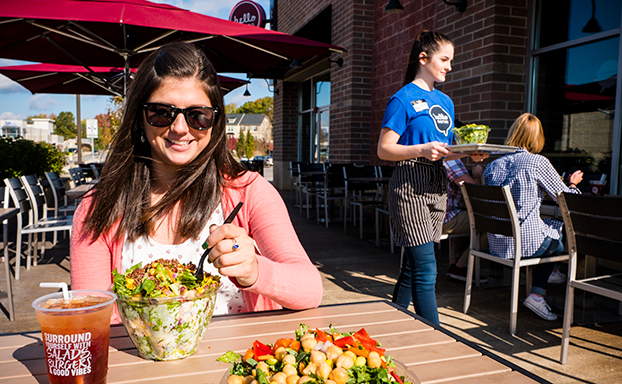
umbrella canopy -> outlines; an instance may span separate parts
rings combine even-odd
[[[0,57],[19,60],[73,65],[122,67],[126,69],[137,67],[144,57],[164,44],[175,41],[194,42],[202,48],[218,72],[257,73],[291,60],[345,51],[343,48],[290,35],[203,15],[169,5],[139,0],[0,0]]]
[[[38,64],[0,67],[0,73],[17,82],[33,93],[76,94],[101,95],[118,95],[123,96],[123,68],[115,67],[89,67],[90,71],[83,67],[71,65],[51,64]],[[248,81],[219,75],[219,80],[224,94],[248,83]],[[132,68],[130,72],[135,72],[136,68]]]

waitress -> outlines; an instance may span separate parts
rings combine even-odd
[[[433,87],[436,82],[444,82],[454,56],[453,42],[445,35],[432,31],[423,31],[416,37],[406,77],[408,83],[391,97],[385,112],[377,150],[380,159],[398,162],[389,185],[388,201],[390,214],[390,222],[396,244],[405,248],[405,258],[392,300],[399,305],[407,308],[412,300],[415,312],[435,324],[439,324],[437,305],[435,295],[435,286],[437,271],[434,244],[440,240],[446,205],[446,190],[447,178],[442,161],[443,157],[457,158],[465,155],[454,155],[445,147],[453,141],[454,104],[448,96]],[[473,156],[475,161],[481,161],[481,157]],[[414,81],[407,78],[414,73]]]

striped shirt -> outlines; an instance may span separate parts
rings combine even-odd
[[[548,159],[540,155],[532,154],[521,148],[517,152],[506,155],[489,163],[484,172],[484,185],[509,186],[516,208],[520,225],[522,257],[530,257],[537,251],[545,238],[561,239],[563,221],[552,219],[542,219],[540,215],[541,203],[546,194],[557,202],[556,194],[560,192],[581,193],[576,187],[569,188],[564,184],[561,178]],[[491,253],[506,259],[514,259],[514,246],[513,238],[489,233],[488,237]]]

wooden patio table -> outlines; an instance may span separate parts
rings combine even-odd
[[[92,181],[87,183],[79,185],[66,191],[66,196],[71,199],[76,200],[82,199],[91,189],[97,185],[97,181]]]
[[[215,361],[228,350],[244,353],[256,339],[263,343],[274,343],[278,338],[293,337],[301,322],[313,328],[327,330],[330,324],[341,331],[356,331],[364,327],[394,358],[409,367],[423,383],[501,384],[506,383],[518,384],[542,382],[546,381],[476,346],[469,346],[457,336],[439,327],[434,327],[413,313],[406,311],[387,301],[373,301],[360,303],[332,305],[301,311],[284,310],[220,316],[213,318],[196,353],[182,360],[157,362],[140,358],[130,339],[122,326],[111,326],[108,383],[156,383],[168,384],[175,382],[187,384],[196,383],[218,383],[231,365]],[[0,336],[0,383],[47,383],[46,367],[40,331]]]

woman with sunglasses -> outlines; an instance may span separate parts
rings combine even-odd
[[[297,238],[283,201],[270,183],[256,173],[246,171],[231,155],[227,147],[225,108],[217,74],[204,53],[187,43],[175,43],[159,48],[142,62],[128,92],[121,126],[114,138],[97,187],[83,200],[75,214],[71,245],[71,289],[108,289],[112,283],[111,270],[122,272],[141,261],[144,265],[158,259],[176,259],[183,263],[197,264],[203,252],[203,243],[212,248],[205,270],[222,276],[223,289],[218,295],[214,314],[219,314],[287,308],[302,309],[319,306],[323,293],[321,278]],[[240,201],[244,204],[231,224],[223,224],[224,220]],[[112,322],[120,321],[116,313]]]

